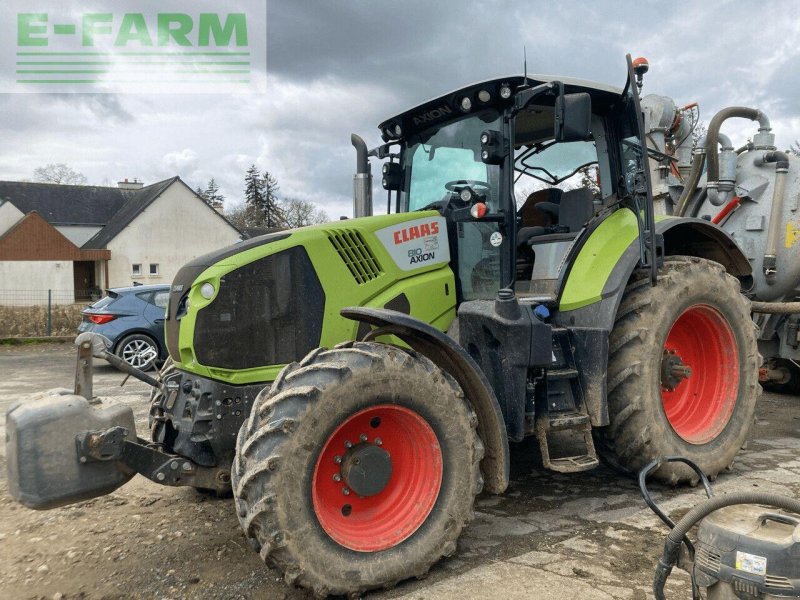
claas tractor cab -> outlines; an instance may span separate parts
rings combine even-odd
[[[359,167],[353,183],[356,218],[254,238],[185,264],[172,283],[165,335],[171,359],[153,385],[149,439],[137,438],[129,408],[91,404],[84,371],[78,394],[18,404],[8,414],[11,495],[31,508],[46,508],[109,492],[137,473],[163,484],[232,491],[239,519],[250,544],[289,581],[320,594],[353,594],[424,574],[437,560],[456,551],[456,539],[473,516],[474,497],[483,490],[502,494],[509,482],[510,444],[536,435],[545,468],[575,473],[598,466],[598,456],[629,474],[660,456],[685,455],[711,477],[731,464],[751,425],[758,387],[756,336],[740,286],[750,275],[749,263],[726,233],[703,219],[654,216],[636,75],[629,56],[629,78],[624,90],[577,80],[521,76],[486,81],[443,95],[383,122],[383,144],[371,150],[354,135]],[[388,215],[372,216],[370,160],[381,160]],[[697,477],[682,463],[664,463],[654,475],[673,484]],[[84,363],[106,352],[95,339],[79,340]]]

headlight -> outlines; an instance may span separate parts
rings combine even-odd
[[[215,295],[215,290],[214,286],[210,283],[207,282],[201,285],[200,292],[201,296],[209,301]]]
[[[461,99],[460,104],[461,109],[465,112],[469,112],[472,106],[472,103],[470,98],[466,96]]]
[[[470,202],[472,198],[472,192],[469,188],[465,188],[461,190],[460,195],[461,200],[465,202]]]

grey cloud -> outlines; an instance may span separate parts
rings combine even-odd
[[[706,122],[719,109],[733,103],[755,105],[770,113],[782,148],[800,136],[799,76],[795,66],[800,50],[800,26],[792,1],[764,0],[758,4],[737,2],[642,1],[637,3],[509,0],[462,1],[270,0],[267,7],[267,94],[261,95],[101,96],[62,98],[35,96],[0,97],[1,178],[29,177],[34,165],[65,161],[97,182],[135,176],[149,182],[173,174],[182,175],[193,188],[214,176],[231,202],[241,201],[243,172],[251,162],[276,174],[284,194],[314,201],[334,216],[348,213],[354,158],[348,134],[360,132],[371,146],[379,142],[376,123],[410,106],[473,81],[522,71],[522,47],[527,47],[529,73],[561,74],[621,85],[625,78],[624,53],[643,54],[651,61],[644,92],[670,95],[680,104],[699,100]],[[189,163],[161,159],[186,149],[195,154]],[[731,122],[731,133],[743,137],[749,134],[748,123]],[[248,5],[242,0],[224,5],[229,12]],[[160,7],[158,0],[141,0],[147,6]],[[385,195],[376,193],[376,204],[383,207]],[[166,173],[184,167],[188,172]]]

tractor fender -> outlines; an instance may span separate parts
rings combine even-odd
[[[740,279],[743,291],[747,291],[752,284],[752,268],[746,256],[728,233],[704,219],[668,217],[656,222],[656,234],[664,237],[664,256],[683,255],[709,259],[722,264],[730,274]],[[588,326],[608,330],[612,329],[619,304],[628,281],[640,260],[638,237],[633,237],[630,242],[607,273],[602,287],[601,300],[572,310],[562,308],[562,317],[569,317],[569,325]]]
[[[486,491],[497,494],[504,492],[509,483],[510,471],[509,445],[505,425],[499,404],[484,373],[464,349],[454,340],[429,324],[406,314],[389,309],[360,307],[350,307],[340,310],[343,317],[380,328],[382,334],[395,336],[416,351],[425,356],[455,379],[461,387],[468,401],[478,418],[478,432],[485,447],[485,455],[480,464]]]

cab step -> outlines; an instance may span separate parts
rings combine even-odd
[[[544,467],[557,472],[570,473],[586,471],[597,467],[599,463],[591,434],[591,423],[588,415],[575,412],[566,412],[546,415],[536,418],[536,432]],[[556,458],[551,458],[549,434],[553,432],[571,430],[581,434],[585,448],[585,453]]]

